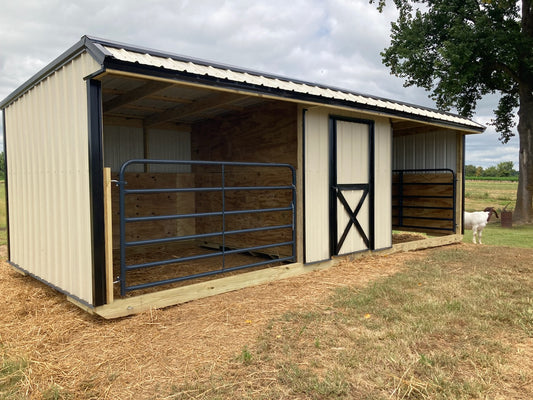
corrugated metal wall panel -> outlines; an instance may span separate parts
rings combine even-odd
[[[393,142],[394,149],[393,164],[393,169],[425,169],[448,168],[455,171],[457,163],[456,148],[457,136],[456,132],[439,130],[429,133],[404,136],[394,137]]]
[[[181,132],[166,130],[151,129],[148,133],[148,148],[149,158],[154,159],[187,160],[191,160],[191,140],[189,132]],[[191,169],[190,165],[177,166],[153,165],[149,169],[154,172],[171,172],[190,173]]]
[[[104,165],[110,167],[113,172],[118,172],[123,163],[131,159],[140,159],[145,158],[144,153],[144,144],[143,129],[139,127],[110,125],[104,126]],[[147,133],[147,143],[148,153],[145,157],[150,159],[191,160],[191,146],[190,133],[169,130],[151,129]],[[155,172],[180,172],[189,173],[191,170],[190,166],[176,166],[150,165],[150,171]],[[128,172],[143,172],[144,169],[142,165],[133,165],[127,168]]]
[[[391,205],[392,175],[392,133],[390,123],[385,119],[378,119],[375,124],[375,202],[375,248],[380,249],[387,248],[392,246],[392,209]]]
[[[11,261],[27,271],[92,305],[92,250],[88,158],[87,100],[86,83],[83,78],[98,69],[99,65],[88,55],[84,53],[60,68],[27,92],[5,109],[6,123],[6,141],[9,154],[9,209]]]
[[[144,159],[143,129],[139,127],[123,126],[109,125],[105,125],[103,134],[104,138],[104,166],[110,167],[112,171],[118,173],[123,163],[128,160],[133,159]],[[130,172],[143,172],[143,165],[133,165],[127,169]]]
[[[306,113],[305,130],[305,147],[304,151],[305,165],[305,259],[307,263],[325,260],[330,257],[329,244],[329,163],[328,118],[327,112],[311,109]]]

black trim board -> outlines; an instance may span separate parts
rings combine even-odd
[[[89,138],[89,165],[90,185],[91,219],[93,267],[93,306],[100,306],[106,304],[106,281],[105,248],[104,208],[103,155],[102,109],[102,93],[101,82],[96,80],[87,80],[88,92],[88,120],[89,124],[88,128]]]
[[[369,216],[368,239],[368,250],[373,251],[375,246],[375,214],[374,193],[375,189],[374,185],[375,177],[375,121],[366,119],[355,118],[333,115],[329,115],[329,197],[330,201],[329,212],[330,227],[329,238],[330,256],[338,255],[337,246],[337,233],[338,229],[337,212],[338,205],[337,198],[337,194],[333,187],[338,187],[337,180],[337,121],[342,121],[367,125],[369,138],[369,167],[368,186]],[[339,185],[342,186],[350,186],[348,185]]]
[[[109,70],[113,70],[146,76],[146,78],[155,77],[196,84],[216,88],[235,90],[253,95],[267,95],[289,100],[296,100],[301,102],[348,108],[354,111],[369,112],[386,117],[396,117],[465,131],[481,133],[485,128],[478,128],[435,118],[428,117],[391,109],[343,100],[269,87],[242,82],[233,81],[226,79],[180,71],[170,70],[165,68],[128,62],[109,57],[105,59],[104,67]],[[412,105],[423,110],[427,108]],[[392,100],[382,99],[385,101],[396,102]],[[293,79],[292,82],[299,83]],[[432,110],[441,113],[442,111]],[[370,96],[364,97],[375,98]]]
[[[303,263],[306,264],[306,200],[306,168],[306,156],[305,158],[306,150],[306,118],[308,109],[304,108],[301,115],[302,121],[302,215],[303,233],[302,238],[303,246]]]

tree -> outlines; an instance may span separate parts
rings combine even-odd
[[[498,176],[497,173],[498,172],[496,167],[495,166],[491,166],[484,169],[482,176],[487,177],[494,177]]]
[[[500,177],[509,177],[514,175],[513,163],[512,161],[509,161],[505,162],[501,162],[496,166],[497,172],[497,176]]]
[[[476,166],[472,165],[466,165],[464,171],[464,175],[467,176],[476,176]]]
[[[392,73],[405,79],[405,86],[415,85],[429,90],[439,109],[448,110],[453,107],[461,116],[472,117],[478,101],[484,96],[491,94],[499,96],[499,102],[492,123],[500,134],[500,141],[505,144],[514,134],[514,116],[518,108],[518,130],[520,144],[519,163],[519,181],[514,216],[516,222],[533,222],[533,0],[392,0],[399,11],[398,21],[391,23],[391,45],[381,53],[385,64],[390,68]],[[377,3],[381,12],[387,0],[368,0],[372,3]]]

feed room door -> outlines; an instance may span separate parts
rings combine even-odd
[[[337,255],[348,254],[374,248],[374,198],[373,194],[374,186],[374,121],[350,119],[341,117],[330,117],[330,247],[331,255]]]

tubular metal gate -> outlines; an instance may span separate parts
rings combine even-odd
[[[405,170],[393,170],[393,212],[393,222],[393,228],[400,229],[413,229],[431,232],[456,232],[456,179],[454,171],[450,169],[407,169]],[[410,176],[415,179],[405,179]]]
[[[120,291],[122,296],[131,291],[232,271],[264,265],[274,262],[295,261],[296,185],[295,168],[288,164],[268,163],[251,163],[161,160],[136,159],[125,162],[121,167],[118,181],[119,191],[120,226]],[[220,168],[221,185],[217,186],[201,187],[187,187],[127,189],[128,182],[125,177],[127,168],[133,165],[163,165],[188,166],[185,168],[197,168],[203,166],[209,168]],[[181,214],[134,217],[126,217],[126,196],[133,195],[149,195],[165,193],[204,193],[207,192],[219,192],[222,207],[220,211],[185,213]],[[126,240],[126,231],[128,224],[168,220],[199,219],[219,216],[222,220],[222,227],[221,231],[161,238],[130,241]],[[221,244],[217,252],[127,265],[126,260],[126,249],[143,246],[202,239],[217,238]],[[126,276],[129,271],[209,258],[222,257],[222,268],[194,274],[138,284],[128,286]],[[291,182],[283,185],[248,186],[226,186],[226,169],[235,167],[244,169],[263,168],[289,169]],[[285,191],[290,191],[290,204],[283,207],[261,208],[249,208],[237,210],[226,210],[226,198],[228,193],[245,192],[262,191],[274,192]],[[276,212],[290,212],[290,223],[286,224],[269,226],[258,226],[250,228],[228,230],[225,222],[227,217],[251,214],[272,213]],[[241,248],[230,248],[226,246],[227,238],[233,235],[248,234],[255,232],[264,232],[291,228],[292,232],[290,240]],[[231,254],[252,253],[282,246],[290,246],[291,255],[226,268],[226,256]],[[257,222],[260,218],[254,218]]]

